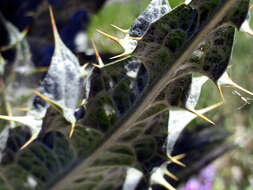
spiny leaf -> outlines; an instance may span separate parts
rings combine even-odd
[[[215,124],[203,115],[206,111],[209,111],[221,105],[223,103],[219,103],[208,108],[201,110],[195,110],[195,106],[196,106],[200,95],[202,86],[207,81],[206,77],[193,78],[191,81],[191,76],[187,76],[179,79],[169,85],[167,89],[164,90],[166,99],[167,99],[169,104],[175,107],[170,109],[169,114],[168,128],[167,151],[167,155],[171,160],[171,155],[174,145],[183,129],[188,125],[188,123],[197,117],[199,117],[213,124]],[[184,166],[184,165],[176,160],[173,161],[179,165]],[[182,117],[184,118],[182,121]]]
[[[31,59],[31,55],[28,43],[26,39],[25,38],[27,31],[27,30],[20,32],[16,26],[15,26],[10,22],[4,19],[0,12],[0,18],[2,22],[3,26],[3,30],[6,30],[7,34],[8,41],[6,46],[2,47],[0,51],[15,50],[15,54],[14,61],[6,61],[6,63],[3,73],[4,71],[4,76],[6,84],[6,88],[10,82],[13,81],[13,84],[11,82],[10,86],[14,84],[18,86],[17,90],[24,86],[24,87],[29,88],[29,85],[31,86],[31,84],[27,84],[27,80],[34,78],[31,76],[33,69],[34,71],[34,66]],[[22,81],[19,79],[22,78]],[[11,88],[13,87],[8,87]]]
[[[73,130],[73,125],[76,121],[74,114],[77,103],[80,97],[81,79],[82,75],[81,72],[81,68],[79,62],[75,56],[63,43],[58,33],[52,11],[50,7],[50,13],[55,42],[55,48],[51,63],[46,76],[43,81],[39,92],[42,96],[51,101],[47,101],[48,103],[52,103],[58,107],[59,107],[65,119],[72,124],[72,134]],[[49,105],[45,106],[48,107]]]
[[[14,47],[20,43],[24,38],[26,35],[28,31],[28,29],[26,29],[21,33],[19,33],[17,28],[11,23],[5,19],[1,12],[0,13],[0,19],[1,23],[6,31],[8,32],[8,43],[7,45],[0,48],[0,51],[5,51],[10,49]]]
[[[50,66],[46,76],[43,81],[39,90],[39,95],[49,102],[53,103],[59,108],[63,115],[69,122],[73,124],[76,120],[74,114],[77,103],[80,97],[81,79],[81,68],[77,59],[66,47],[61,40],[57,31],[54,19],[51,10],[51,17],[55,40],[55,50],[53,58]],[[35,97],[32,107],[25,117],[0,117],[3,119],[13,120],[21,123],[26,125],[30,127],[32,131],[32,135],[31,139],[35,139],[38,135],[41,128],[42,120],[44,117],[49,106],[49,104],[42,101],[38,99],[40,97]],[[25,146],[29,144],[26,143]],[[50,128],[50,126],[47,127]]]
[[[32,90],[36,85],[35,81],[31,86],[30,80],[35,80],[37,77],[33,76],[31,72],[33,71],[34,67],[32,62],[31,57],[29,46],[27,40],[23,38],[25,35],[19,32],[17,28],[9,22],[5,20],[1,20],[4,22],[10,38],[9,44],[3,49],[3,51],[11,49],[15,49],[16,55],[14,61],[8,61],[5,66],[3,76],[3,80],[5,84],[5,88],[2,84],[2,89],[1,89],[4,93],[3,98],[5,106],[6,112],[1,112],[1,114],[7,114],[5,115],[1,115],[1,119],[11,121],[9,127],[13,128],[16,127],[13,121],[29,126],[31,129],[33,135],[34,133],[36,137],[39,132],[38,125],[41,126],[42,122],[41,120],[38,120],[32,116],[34,114],[29,114],[24,117],[14,117],[10,108],[14,105],[20,104],[19,102],[19,98],[30,97]],[[28,104],[22,104],[25,106]]]
[[[168,132],[166,124],[167,113],[158,114],[155,119],[149,119],[142,123],[136,124],[136,122],[154,101],[158,99],[164,89],[178,79],[189,75],[188,71],[184,73],[186,63],[192,54],[211,32],[219,27],[228,12],[238,1],[233,0],[221,1],[213,0],[211,4],[209,0],[201,0],[201,4],[206,4],[209,9],[207,17],[203,17],[204,7],[196,9],[190,5],[182,5],[176,8],[149,26],[142,39],[138,42],[138,46],[133,55],[141,59],[142,65],[138,69],[136,77],[131,77],[128,70],[121,65],[117,65],[117,71],[112,68],[102,69],[94,68],[90,83],[90,90],[87,100],[85,117],[77,123],[77,128],[72,139],[66,138],[67,123],[63,117],[50,107],[43,122],[43,129],[40,136],[36,141],[19,153],[12,162],[1,170],[1,174],[10,180],[6,181],[14,189],[26,186],[24,182],[31,174],[40,189],[117,189],[123,184],[127,168],[136,168],[143,172],[146,179],[150,179],[151,185],[157,183],[161,184],[168,188],[173,189],[168,182],[162,181],[164,173],[158,171],[151,175],[152,168],[159,166],[167,160],[166,151],[163,147]],[[68,105],[56,98],[54,91],[48,90],[51,99],[61,105]],[[179,105],[185,105],[184,97],[180,97]],[[19,176],[14,176],[12,171],[18,171]],[[70,103],[70,108],[74,109],[76,105]],[[124,60],[126,64],[129,60]],[[190,73],[195,71],[190,69]],[[51,158],[48,162],[46,158]]]
[[[39,90],[39,92],[51,99],[57,102],[64,108],[75,109],[79,96],[80,82],[81,68],[77,59],[69,49],[65,46],[61,40],[57,31],[53,16],[50,10],[55,42],[55,49],[49,69],[47,74],[45,78],[42,83],[43,89]]]
[[[167,73],[168,69],[170,69],[169,73],[176,73],[174,69],[170,70],[171,67],[165,65],[166,61],[165,60],[164,67],[161,67],[162,61],[158,62],[157,66],[152,67],[154,70],[147,66],[146,59],[143,59],[153,54],[142,56],[138,56],[140,52],[144,52],[140,49],[136,49],[135,55],[141,58],[149,73],[149,84],[142,93],[142,96],[136,96],[138,97],[134,105],[138,107],[135,110],[134,114],[131,114],[131,105],[129,97],[127,94],[131,91],[128,91],[128,86],[121,77],[112,79],[112,81],[119,81],[115,88],[109,91],[113,94],[109,96],[103,90],[107,84],[102,82],[101,78],[97,78],[92,84],[96,84],[96,89],[91,90],[91,94],[94,98],[88,100],[87,109],[88,112],[82,122],[84,126],[93,124],[94,127],[101,130],[106,134],[113,130],[115,124],[121,127],[108,139],[106,141],[102,149],[98,148],[96,152],[83,162],[79,163],[77,167],[73,169],[74,175],[64,178],[64,185],[65,183],[71,184],[71,181],[75,179],[80,174],[78,171],[84,172],[85,169],[89,170],[89,166],[99,158],[100,160],[103,154],[102,152],[109,148],[111,145],[116,143],[118,138],[122,131],[126,131],[136,120],[147,106],[170,81],[172,75]],[[175,61],[176,63],[174,68],[180,69],[179,65],[185,61],[187,56],[185,52],[187,51],[189,56],[191,54],[197,44],[203,40],[202,34],[197,38],[201,33],[203,26],[205,26],[203,31],[208,32],[218,24],[225,15],[227,10],[236,2],[231,0],[232,1],[221,2],[217,3],[217,9],[213,9],[214,17],[211,13],[209,20],[213,17],[214,21],[207,25],[208,21],[201,22],[205,24],[199,26],[201,30],[195,29],[194,35],[191,37],[184,39],[184,44],[192,44],[180,49],[181,51],[175,53],[175,58],[169,59],[167,60],[171,62]],[[154,26],[162,21],[168,23],[172,16],[176,15],[176,13],[181,13],[182,16],[187,13],[196,16],[195,11],[190,9],[190,7],[181,6],[176,9],[155,23]],[[104,116],[104,120],[101,116],[106,112],[98,107],[102,101],[113,108],[117,114],[116,119],[113,113],[108,120]],[[145,43],[148,33],[152,31],[152,25],[146,35],[141,41],[137,42],[142,44],[147,46],[147,43]],[[117,123],[114,119],[124,121],[121,116],[126,116],[127,114],[128,118],[125,123]],[[159,79],[167,80],[166,81],[165,85],[160,86]],[[96,78],[103,71],[94,71],[95,75],[93,76]],[[182,17],[174,16],[179,20],[172,23],[180,23]],[[61,188],[63,184],[54,187],[57,188]],[[116,107],[110,102],[116,102]],[[155,72],[158,71],[156,67],[160,67],[159,72]],[[180,58],[181,53],[185,58]],[[165,31],[171,31],[168,27]],[[97,116],[100,112],[100,120]],[[156,45],[160,48],[161,43]],[[155,76],[157,77],[156,80],[153,80]],[[92,118],[92,123],[89,118]],[[147,96],[146,92],[150,94]],[[157,33],[156,36],[160,36]],[[174,60],[180,60],[179,62]],[[98,86],[99,83],[102,86]],[[120,93],[124,91],[124,94]]]

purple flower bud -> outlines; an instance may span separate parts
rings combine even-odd
[[[216,168],[214,166],[210,165],[211,166],[208,166],[202,170],[198,178],[192,178],[189,180],[188,181],[185,186],[182,190],[211,190],[213,185],[213,182],[215,178],[216,174]]]
[[[210,165],[208,166],[202,170],[202,172],[200,174],[200,178],[204,180],[204,182],[213,182],[214,178],[215,180],[216,172],[216,168],[214,166]]]
[[[201,190],[202,189],[202,185],[198,179],[197,178],[193,178],[189,180],[186,184],[183,190]]]

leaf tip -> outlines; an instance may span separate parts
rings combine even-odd
[[[55,19],[52,8],[49,4],[49,10],[51,23],[52,27],[55,40],[60,39],[59,36],[58,31],[56,25]]]

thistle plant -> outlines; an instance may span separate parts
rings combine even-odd
[[[9,44],[1,48],[2,52],[13,48],[20,54],[15,61],[6,63],[4,58],[0,56],[1,68],[1,124],[0,146],[1,154],[0,187],[4,189],[81,189],[104,190],[121,189],[125,190],[144,189],[152,189],[157,185],[172,190],[176,188],[166,179],[181,180],[168,167],[172,165],[188,168],[181,160],[188,157],[183,152],[177,155],[173,155],[175,145],[186,126],[194,119],[198,117],[215,126],[215,122],[208,118],[204,114],[222,105],[226,100],[222,92],[222,86],[227,85],[253,96],[251,92],[241,87],[231,80],[227,73],[227,69],[230,64],[236,30],[241,30],[253,35],[249,25],[250,0],[196,0],[188,1],[172,9],[167,0],[152,0],[145,11],[140,15],[128,29],[122,29],[116,25],[112,26],[124,34],[122,39],[110,35],[98,29],[98,32],[120,44],[125,52],[111,58],[116,60],[105,64],[94,42],[92,42],[97,61],[80,64],[77,58],[63,43],[57,30],[52,8],[49,8],[55,43],[55,50],[49,67],[41,69],[47,71],[40,85],[34,89],[30,84],[32,78],[38,76],[38,71],[32,66],[29,45],[26,39],[27,30],[20,32],[1,15],[1,20],[10,37]],[[202,87],[207,80],[211,80],[215,84],[220,95],[216,104],[202,109],[196,109]],[[14,115],[12,110],[17,106],[28,106],[25,116]],[[22,94],[23,99],[9,98],[16,91]],[[226,137],[221,137],[215,141],[222,141]]]

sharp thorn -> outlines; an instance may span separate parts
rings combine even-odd
[[[84,98],[81,103],[81,106],[86,106],[87,102],[86,98],[85,100]]]
[[[129,30],[126,30],[119,27],[115,25],[111,24],[111,26],[125,34],[128,34],[129,32]]]
[[[179,160],[185,157],[187,155],[183,154],[178,154],[180,155],[173,156],[174,159]]]
[[[186,156],[185,154],[181,154],[171,157],[175,160],[180,160]],[[171,159],[166,163],[169,164],[173,163]],[[172,156],[168,155],[168,159],[169,158]]]
[[[218,84],[216,85],[219,93],[221,97],[223,102],[225,102],[225,99],[223,93],[221,89],[221,86]]]
[[[168,189],[169,190],[177,190],[166,180],[165,180],[164,176],[165,172],[164,174],[164,169],[160,168],[157,168],[151,176],[150,179],[150,185],[154,185],[157,184],[162,186]]]
[[[36,139],[36,137],[32,137],[19,149],[22,150],[30,144]]]
[[[194,114],[204,120],[212,124],[212,125],[216,125],[216,124],[205,116],[201,114],[194,110],[189,110],[191,109],[186,108],[186,110]]]
[[[74,132],[76,124],[77,123],[73,122],[71,128],[70,135],[69,133],[69,138],[71,138]]]
[[[114,66],[118,64],[122,64],[122,60],[123,61],[127,59],[132,55],[130,54],[126,54],[128,55],[124,57],[116,60],[107,64],[106,64],[103,66],[102,67],[96,64],[94,64],[92,65],[101,69],[103,69],[109,67]]]
[[[50,17],[51,23],[53,30],[57,30],[55,20],[53,13],[52,7],[50,5],[49,7]]]
[[[231,80],[231,84],[230,85],[234,88],[243,92],[252,96],[253,96],[253,93],[249,91],[238,85]]]
[[[89,73],[86,69],[86,68],[89,64],[90,63],[85,63],[85,64],[81,66],[81,69],[82,77],[86,77],[90,74]]]
[[[134,40],[139,41],[143,39],[140,37],[135,37],[129,36],[129,38]]]
[[[0,119],[9,121],[13,121],[18,122],[14,117],[10,116],[0,115]]]
[[[160,181],[157,181],[157,184],[161,185],[169,190],[176,190],[173,186],[166,181],[162,176],[160,179]]]
[[[60,105],[59,105],[55,102],[49,98],[45,96],[38,92],[38,91],[35,90],[33,91],[34,93],[35,94],[48,103],[53,106],[60,112],[62,111],[62,109]]]
[[[31,123],[29,122],[29,118],[26,118],[26,116],[10,116],[0,115],[0,119],[13,122],[17,122],[22,124],[24,125],[31,126]]]
[[[54,16],[53,11],[51,6],[49,6],[50,18],[53,31],[55,41],[59,39],[60,39],[56,25],[55,19]]]
[[[220,106],[224,104],[224,101],[217,103],[208,107],[198,110],[199,113],[203,114],[215,109]]]
[[[99,68],[100,69],[104,67],[102,66],[97,64],[93,64],[93,66]]]
[[[173,186],[168,183],[162,183],[164,184],[160,184],[162,185],[169,190],[176,190]]]
[[[118,43],[120,43],[120,39],[118,38],[108,34],[98,29],[96,29],[96,31],[108,38]]]
[[[94,41],[92,39],[92,45],[95,52],[96,57],[97,61],[100,66],[104,66],[104,64],[100,56]]]
[[[32,72],[33,73],[46,72],[47,72],[49,68],[47,67],[37,67],[39,68],[35,68]]]
[[[96,46],[94,40],[91,40],[93,48],[95,52],[95,54],[98,60],[98,56],[99,57],[101,56],[99,54]]]
[[[25,38],[25,37],[27,34],[29,30],[29,28],[27,27],[21,32],[22,36],[22,39]]]
[[[124,53],[121,54],[110,58],[111,59],[115,59],[127,56],[130,54]]]
[[[86,68],[89,64],[88,62],[86,63],[81,66],[81,70],[85,70]]]
[[[177,159],[174,158],[176,157],[173,157],[169,155],[168,154],[168,158],[174,163],[179,165],[183,167],[186,167],[186,165],[181,162]]]
[[[170,177],[176,181],[178,181],[178,178],[173,174],[166,169],[164,172],[166,175]]]
[[[20,111],[22,111],[27,112],[31,109],[28,107],[17,107],[13,109]]]
[[[220,85],[228,85],[234,88],[243,92],[252,96],[253,96],[253,93],[245,89],[237,84],[229,77],[227,73],[224,73],[220,80],[221,80],[220,83]]]

